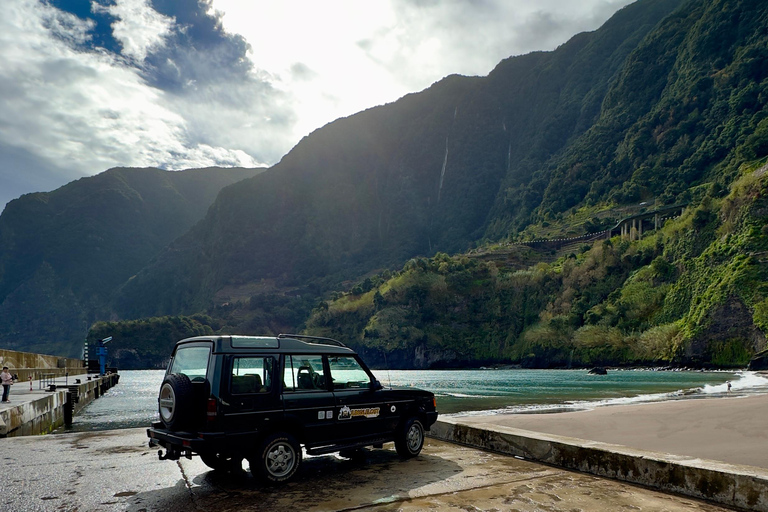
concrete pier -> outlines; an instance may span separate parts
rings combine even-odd
[[[44,380],[20,380],[11,387],[10,396],[10,403],[0,403],[0,437],[7,437],[44,434],[51,432],[59,427],[72,422],[74,415],[93,400],[99,397],[118,382],[119,378],[118,374],[88,376],[82,373],[81,375],[52,378]]]
[[[134,511],[243,510],[430,510],[605,511],[628,510],[663,512],[746,510],[768,512],[768,469],[642,450],[606,443],[530,431],[492,424],[469,424],[457,418],[442,418],[433,427],[422,455],[407,461],[400,460],[389,443],[384,450],[370,450],[365,461],[350,461],[335,455],[307,458],[295,481],[280,487],[266,486],[247,471],[229,474],[212,471],[198,458],[159,462],[156,449],[148,449],[145,428],[44,436],[25,435],[49,432],[119,381],[117,374],[99,378],[59,379],[53,390],[41,389],[40,382],[14,384],[10,404],[0,404],[0,438],[0,452],[8,470],[3,486],[3,503],[11,510],[130,510]]]
[[[0,449],[6,470],[2,481],[2,503],[8,511],[130,511],[134,512],[247,511],[293,512],[338,511],[434,511],[609,512],[624,511],[647,512],[726,512],[727,508],[695,499],[668,494],[618,481],[566,470],[508,456],[429,439],[420,456],[407,460],[399,459],[390,442],[381,450],[369,450],[365,461],[347,460],[334,455],[307,457],[293,482],[280,486],[267,486],[247,471],[231,474],[209,470],[198,457],[176,461],[159,461],[155,450],[148,448],[145,429],[120,430],[0,439]]]

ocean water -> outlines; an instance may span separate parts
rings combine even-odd
[[[703,399],[725,395],[727,391],[726,381],[732,383],[732,393],[741,395],[768,393],[768,378],[753,372],[709,372],[687,371],[611,370],[604,376],[590,375],[584,370],[473,369],[469,370],[375,370],[374,374],[385,385],[422,388],[435,393],[439,412],[444,415],[466,415],[511,413],[544,413],[633,403],[687,399]],[[157,396],[164,374],[162,370],[120,371],[120,382],[100,398],[87,406],[75,418],[72,426],[59,429],[56,433],[145,427],[157,418]]]

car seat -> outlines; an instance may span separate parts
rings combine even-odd
[[[299,389],[315,389],[311,373],[311,369],[307,366],[303,366],[299,368],[297,375],[297,383]]]

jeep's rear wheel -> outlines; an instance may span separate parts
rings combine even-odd
[[[395,445],[397,453],[404,458],[409,458],[418,456],[423,447],[425,437],[423,425],[419,419],[415,418],[409,418],[398,431],[395,438]]]
[[[229,472],[242,471],[242,457],[232,456],[225,456],[220,453],[210,453],[202,454],[201,452],[200,456],[203,462],[209,467],[214,470]]]
[[[193,390],[191,381],[185,374],[172,374],[166,376],[161,385],[158,401],[160,419],[166,427],[171,430],[181,430],[189,423],[190,413],[193,403]]]
[[[301,446],[294,437],[287,433],[276,433],[266,438],[257,451],[247,458],[252,472],[274,483],[281,483],[290,480],[299,469],[302,458]]]

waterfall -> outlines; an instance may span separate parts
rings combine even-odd
[[[449,138],[450,137],[446,136],[445,150],[444,159],[441,171],[440,179],[438,192],[437,203],[439,203],[441,197],[441,193],[443,185],[445,173],[447,165],[448,155],[448,146]],[[454,126],[458,112],[458,106],[456,106],[454,110],[453,122]]]
[[[443,185],[444,177],[446,169],[448,157],[448,137],[446,137],[445,153],[444,157],[444,161],[442,167],[440,179],[439,186],[437,201],[439,204],[442,189]]]

